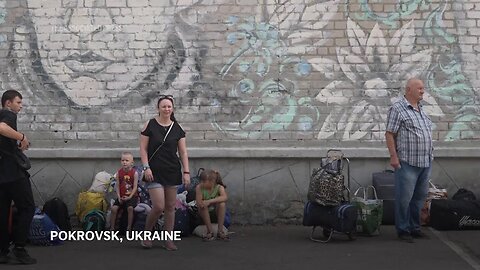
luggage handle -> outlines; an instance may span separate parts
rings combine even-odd
[[[327,152],[327,156],[323,158],[326,159],[325,164],[324,163],[322,167],[323,160],[321,163],[320,161],[320,168],[324,169],[328,167],[331,164],[339,160],[340,164],[339,172],[342,172],[345,167],[345,163],[344,161],[345,159],[348,163],[348,159],[346,159],[344,154],[343,154],[342,150],[338,149],[329,149]]]
[[[377,200],[378,200],[378,198],[375,187],[372,185],[371,185],[367,187],[367,191],[369,188],[373,190],[374,199]]]
[[[362,197],[365,197],[365,188],[362,186],[361,186],[354,192],[353,196],[354,194],[354,197],[359,197],[357,195],[360,190],[364,190],[363,191],[364,196]]]
[[[430,188],[432,188],[438,190],[440,190],[440,188],[433,183],[431,178],[430,180],[429,178],[429,182]]]
[[[344,159],[344,155],[342,151],[338,149],[328,149],[326,157],[327,161],[325,165],[320,167],[324,168],[330,164],[331,164],[337,160],[341,162],[341,169],[342,171],[345,165],[343,161]]]
[[[329,149],[327,152],[327,157],[331,158],[342,159],[344,156],[343,152],[339,149]],[[332,154],[333,153],[335,154]]]
[[[196,176],[200,177],[200,174],[204,171],[206,170],[202,167],[198,169],[197,174]]]
[[[361,190],[363,190],[363,198],[364,200],[368,200],[367,196],[368,190],[368,189],[372,189],[373,191],[374,199],[377,200],[378,200],[378,198],[375,187],[372,185],[365,187],[362,186],[357,189],[354,194],[354,197],[357,197],[358,192]]]
[[[327,157],[327,162],[322,166],[320,167],[323,169],[327,168],[328,166],[329,165],[338,160],[341,162],[341,170],[343,171],[344,166],[345,166],[343,161],[343,157],[340,158],[336,157]]]

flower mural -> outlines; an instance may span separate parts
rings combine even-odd
[[[310,76],[313,70],[311,64],[307,58],[303,56],[309,49],[315,48],[312,44],[319,45],[325,42],[326,34],[322,30],[336,13],[338,0],[330,1],[312,1],[303,4],[290,1],[284,3],[266,4],[262,7],[261,16],[251,16],[247,17],[231,16],[225,21],[229,29],[233,29],[226,35],[226,41],[234,50],[233,56],[229,58],[219,71],[220,78],[225,81],[234,81],[230,89],[226,94],[229,101],[238,104],[233,121],[217,121],[216,115],[221,115],[222,99],[214,99],[212,113],[214,117],[214,125],[223,132],[235,131],[235,136],[250,138],[262,136],[261,132],[292,130],[311,132],[319,121],[319,112],[312,96],[306,96],[299,85],[299,81],[306,77]]]
[[[351,11],[354,18],[362,20],[371,20],[380,21],[383,23],[392,27],[396,26],[399,23],[400,19],[409,16],[414,13],[420,8],[428,8],[427,3],[429,1],[421,0],[397,1],[392,10],[375,10],[374,5],[378,2],[374,1],[362,0],[358,0],[359,9],[347,7]]]
[[[430,66],[432,50],[428,49],[419,51],[415,51],[415,32],[413,20],[406,24],[400,29],[396,31],[388,43],[377,23],[368,36],[353,20],[347,19],[347,35],[350,48],[337,48],[337,58],[339,68],[343,74],[343,79],[333,81],[323,88],[317,96],[317,100],[328,105],[333,104],[334,108],[326,119],[318,135],[318,139],[330,138],[334,136],[341,140],[383,140],[387,114],[390,104],[403,93],[403,85],[408,78],[422,76]],[[442,111],[432,96],[427,91],[424,96],[425,110],[432,116],[442,116]],[[329,63],[333,65],[333,61],[322,59],[311,60],[320,63]],[[313,64],[314,68],[322,70],[324,65]]]

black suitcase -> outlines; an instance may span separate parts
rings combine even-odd
[[[458,200],[436,199],[431,200],[430,215],[430,226],[437,230],[480,230],[480,201],[478,200],[473,201],[469,200]]]
[[[334,232],[346,233],[350,240],[353,240],[353,235],[356,230],[357,212],[357,208],[353,205],[349,203],[345,203],[337,206],[323,206],[313,202],[307,202],[304,209],[303,226],[313,226],[312,232],[310,238],[313,241],[326,243],[331,239]],[[323,228],[323,234],[327,239],[320,239],[314,236],[316,227],[319,226]]]
[[[372,183],[375,188],[378,198],[383,200],[383,208],[382,225],[395,225],[395,212],[394,208],[395,202],[395,181],[394,172],[390,170],[385,170],[385,171],[373,173],[372,176]]]

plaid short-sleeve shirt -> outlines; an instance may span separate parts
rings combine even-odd
[[[390,109],[388,114],[386,131],[396,134],[395,143],[396,141],[396,149],[399,159],[413,166],[426,168],[431,166],[433,155],[432,132],[432,122],[423,109],[420,104],[417,111],[404,97],[394,103]]]

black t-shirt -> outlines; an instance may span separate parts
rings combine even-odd
[[[185,137],[185,132],[177,122],[173,122],[173,126],[164,143],[149,162],[154,178],[154,180],[164,186],[180,185],[182,182],[181,166],[179,158],[177,154],[178,142],[180,139]],[[141,134],[149,137],[148,147],[147,151],[149,160],[155,151],[162,143],[167,132],[170,126],[163,126],[159,124],[157,120],[153,118],[149,122],[145,130]]]
[[[13,157],[16,146],[17,148],[16,140],[0,135],[0,174],[0,183],[5,183],[13,181],[24,175],[16,162]],[[6,109],[2,109],[0,112],[0,122],[6,123],[9,126],[15,130],[17,130],[17,117],[16,113]]]

